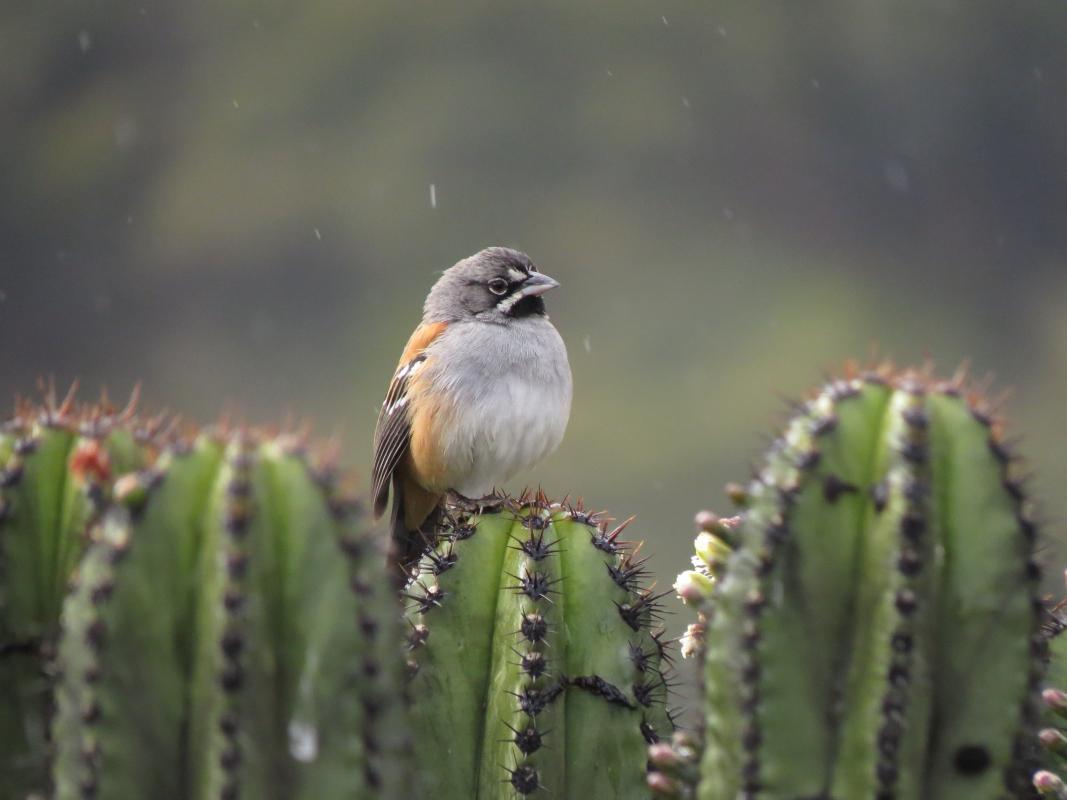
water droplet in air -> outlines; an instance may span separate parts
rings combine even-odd
[[[434,183],[431,183],[429,187],[430,200],[431,208],[436,209],[437,205],[436,191],[436,187]]]
[[[92,46],[92,38],[90,33],[86,30],[81,30],[78,34],[77,39],[79,48],[83,54],[88,53]]]

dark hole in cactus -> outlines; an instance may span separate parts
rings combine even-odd
[[[957,750],[954,759],[954,764],[957,771],[965,775],[978,775],[985,771],[991,764],[991,757],[987,749],[981,745],[964,745]]]

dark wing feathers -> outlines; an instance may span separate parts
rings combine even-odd
[[[400,367],[394,375],[378,418],[374,441],[374,455],[372,473],[372,494],[375,518],[381,516],[387,504],[391,477],[407,450],[410,439],[410,422],[407,391],[409,379],[426,358],[425,353],[420,353]]]

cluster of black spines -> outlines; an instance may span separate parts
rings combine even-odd
[[[1005,789],[1017,796],[1028,796],[1032,791],[1031,777],[1037,765],[1033,743],[1040,718],[1040,695],[1048,658],[1048,635],[1044,629],[1048,616],[1040,591],[1042,571],[1035,556],[1038,528],[1032,502],[1027,496],[1021,461],[1004,439],[1001,423],[978,396],[967,399],[972,417],[988,431],[988,448],[1000,467],[1001,484],[1012,500],[1016,522],[1026,550],[1023,580],[1030,589],[1033,617],[1030,642],[1031,664],[1026,695],[1022,700],[1020,710],[1021,726],[1014,742],[1012,762],[1005,768],[1003,778]],[[964,747],[955,756],[955,767],[964,773],[985,769],[989,762],[989,755],[982,747]],[[944,386],[941,391],[954,396],[961,394],[956,386]]]

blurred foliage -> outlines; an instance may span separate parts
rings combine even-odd
[[[520,246],[565,286],[548,304],[571,349],[577,391],[571,429],[559,453],[528,479],[556,494],[581,490],[592,503],[643,519],[662,585],[686,562],[693,510],[720,502],[720,484],[743,475],[762,443],[752,431],[775,429],[776,393],[795,395],[845,358],[877,351],[908,362],[932,357],[945,372],[965,358],[1017,391],[1009,406],[1035,467],[1053,539],[1065,533],[1067,456],[1061,415],[1067,393],[1067,48],[1067,7],[1060,3],[933,0],[787,3],[581,2],[506,3],[146,2],[46,3],[10,0],[0,8],[0,333],[5,343],[0,398],[31,390],[41,373],[121,391],[143,379],[150,406],[170,405],[205,420],[227,407],[256,420],[291,410],[343,431],[352,463],[367,463],[376,410],[396,358],[437,270],[490,243]]]

